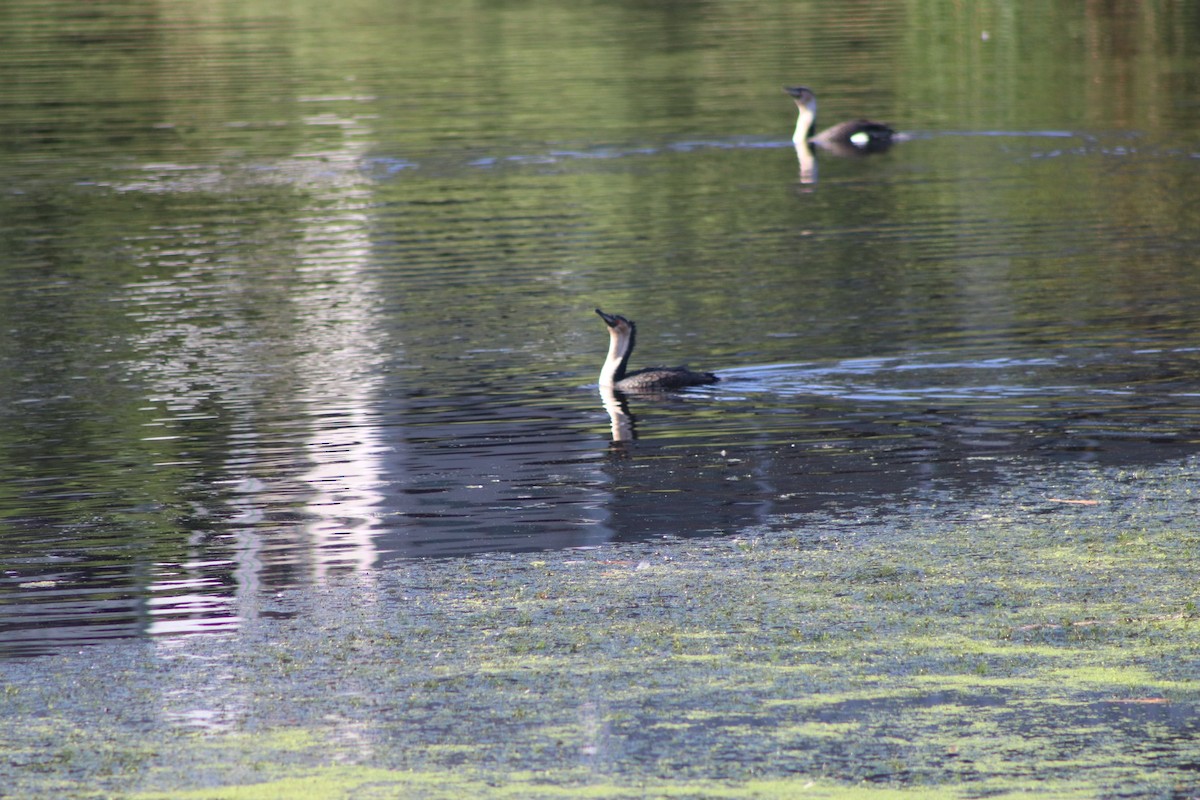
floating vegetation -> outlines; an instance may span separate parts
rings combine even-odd
[[[105,645],[39,659],[3,662],[5,753],[0,778],[17,796],[183,798],[335,797],[981,797],[1035,792],[1041,797],[1189,797],[1200,779],[1200,692],[1195,525],[1195,466],[1152,469],[1134,482],[1116,471],[963,504],[909,508],[872,519],[798,527],[792,534],[609,546],[586,550],[416,561],[267,598],[238,633]],[[1105,498],[1096,506],[1050,498]]]

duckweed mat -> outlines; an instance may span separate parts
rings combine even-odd
[[[100,645],[55,656],[0,662],[0,797],[78,798],[731,798],[1200,798],[1200,644],[1196,462],[1138,471],[1084,469],[973,500],[930,498],[878,515],[798,520],[790,534],[743,531],[721,538],[610,546],[589,550],[409,562],[331,579],[320,586],[242,598],[245,620],[239,632]]]

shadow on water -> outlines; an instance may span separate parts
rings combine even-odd
[[[777,531],[800,524],[805,515],[823,511],[842,513],[943,493],[965,499],[974,491],[1020,482],[1021,474],[1055,462],[1133,465],[1186,456],[1195,451],[1200,427],[1200,408],[1192,380],[1198,366],[1193,350],[1172,353],[1173,367],[1164,367],[1160,354],[1130,355],[1111,376],[1112,386],[1095,380],[1106,369],[1102,359],[1075,362],[1067,357],[954,361],[940,355],[846,361],[831,365],[793,364],[725,370],[718,386],[664,399],[605,397],[615,447],[606,467],[614,484],[634,489],[614,498],[610,508],[623,536],[638,537],[683,530],[700,535],[740,530],[750,524]],[[688,436],[687,427],[705,424],[702,434]]]
[[[600,424],[589,425],[587,403],[598,398],[592,386],[568,393],[569,403],[549,405],[535,394],[514,405],[497,405],[492,394],[458,399],[450,409],[440,400],[413,398],[405,413],[410,421],[404,456],[389,469],[410,476],[398,492],[386,492],[380,508],[387,527],[375,541],[385,558],[581,546],[659,536],[700,536],[734,532],[751,525],[782,531],[812,512],[843,512],[913,499],[914,493],[968,492],[1010,482],[1042,463],[1072,461],[1102,464],[1155,463],[1194,452],[1200,420],[1192,378],[1200,368],[1194,350],[1169,353],[1127,353],[1117,365],[1101,355],[955,361],[945,354],[741,368],[723,371],[720,385],[655,396],[600,392],[610,443],[602,447]]]

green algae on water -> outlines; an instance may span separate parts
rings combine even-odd
[[[272,614],[246,620],[239,633],[108,645],[33,661],[3,663],[5,736],[0,779],[17,796],[40,797],[898,797],[1187,797],[1195,793],[1200,751],[1200,679],[1193,660],[1200,647],[1193,532],[1195,467],[1185,463],[1152,471],[1154,504],[1133,498],[1110,509],[1000,496],[932,514],[918,505],[864,521],[799,525],[793,533],[609,546],[579,551],[406,562],[272,597]],[[1041,487],[1038,497],[1104,492],[1108,474],[1096,471],[1080,486]]]

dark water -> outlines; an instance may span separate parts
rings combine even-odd
[[[405,557],[584,546],[618,540],[783,529],[931,494],[968,504],[973,491],[1050,469],[1156,464],[1195,455],[1200,434],[1200,204],[1200,3],[1154,3],[1123,10],[1052,2],[948,16],[932,4],[863,3],[855,15],[772,2],[678,6],[352,2],[337,8],[246,3],[219,12],[132,2],[8,4],[0,60],[0,652],[20,653],[113,636],[233,628],[255,594]],[[606,408],[594,384],[608,340],[594,306],[639,320],[638,364],[687,362],[725,377],[714,387]],[[826,123],[868,112],[905,131],[906,140],[880,156],[853,160],[817,153],[817,173],[802,175],[789,138],[795,115],[782,83],[815,86]]]

